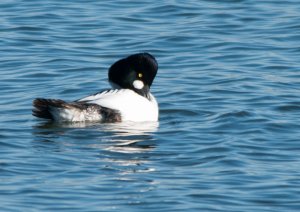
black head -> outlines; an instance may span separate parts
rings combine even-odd
[[[143,96],[148,97],[149,90],[156,75],[158,67],[157,61],[155,59],[151,54],[147,53],[139,53],[130,56],[126,58],[120,60],[116,62],[110,67],[108,75],[109,77],[109,81],[118,86],[124,88],[131,89]]]

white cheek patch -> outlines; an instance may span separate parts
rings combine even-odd
[[[142,89],[144,87],[144,83],[140,80],[135,80],[133,83],[133,87],[137,89]]]

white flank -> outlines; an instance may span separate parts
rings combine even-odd
[[[97,104],[101,106],[113,109],[120,111],[122,117],[122,121],[132,121],[136,122],[153,121],[158,121],[158,105],[156,100],[152,94],[150,94],[150,101],[146,98],[141,96],[133,91],[128,89],[121,89],[117,90],[106,91],[92,96],[89,96],[77,101],[87,101],[88,103],[92,103]]]

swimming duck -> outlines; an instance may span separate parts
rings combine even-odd
[[[49,119],[58,122],[78,122],[93,121],[110,123],[117,122],[131,121],[135,122],[158,121],[158,105],[156,99],[150,92],[150,88],[157,73],[158,67],[156,59],[150,53],[139,53],[137,54],[131,55],[114,63],[109,69],[108,76],[112,89],[105,90],[89,96],[70,102],[58,99],[52,99],[38,98],[33,101],[33,115],[40,118]]]

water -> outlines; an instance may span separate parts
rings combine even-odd
[[[0,142],[0,211],[298,211],[300,207],[300,52],[300,2],[296,0],[281,1],[275,0],[252,1],[248,0],[204,1],[76,1],[69,2],[56,0],[41,1],[33,0],[5,0],[0,2],[0,53],[1,57]],[[112,63],[125,56],[145,50],[155,55],[159,63],[159,72],[152,89],[160,105],[160,124],[67,124],[61,125],[45,122],[31,116],[32,100],[37,97],[61,98],[67,100],[77,99],[108,87],[107,70]]]

